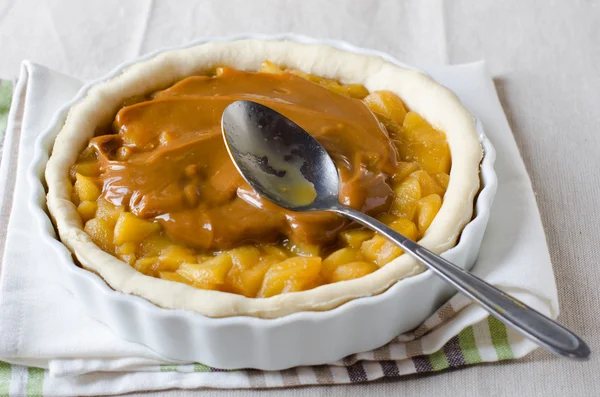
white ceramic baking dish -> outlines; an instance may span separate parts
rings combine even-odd
[[[162,50],[121,65],[108,75],[85,85],[71,102],[65,105],[55,116],[49,128],[41,134],[36,144],[36,152],[28,175],[34,191],[31,201],[32,210],[45,234],[43,244],[59,254],[60,260],[53,264],[62,277],[57,277],[82,304],[89,315],[111,328],[118,336],[144,345],[167,358],[201,363],[222,369],[249,368],[277,370],[300,365],[314,365],[335,361],[350,354],[374,349],[388,342],[396,336],[416,327],[452,295],[453,289],[429,271],[401,280],[379,295],[352,300],[334,309],[321,312],[301,312],[275,319],[264,319],[249,317],[210,318],[191,311],[163,309],[141,298],[112,290],[99,276],[76,265],[69,250],[58,240],[54,228],[46,211],[43,173],[55,138],[65,122],[70,107],[84,97],[92,86],[115,77],[130,65],[149,59],[163,52],[184,48],[211,41],[231,41],[250,38],[262,40],[286,40],[312,44],[324,44],[349,52],[378,57],[404,68],[415,69],[381,52],[359,48],[341,41],[319,40],[291,34],[272,36],[251,34],[239,36],[198,40],[186,46]],[[474,264],[484,233],[497,184],[494,168],[495,151],[477,122],[484,153],[480,168],[482,187],[476,200],[474,218],[464,229],[457,245],[441,255],[467,270]]]

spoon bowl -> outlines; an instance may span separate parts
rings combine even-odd
[[[250,101],[235,101],[225,109],[222,119],[222,130],[226,132],[224,136],[229,153],[240,173],[250,186],[262,196],[284,208],[294,211],[312,211],[335,207],[338,203],[339,181],[336,167],[326,150],[315,138],[295,123],[269,107]]]
[[[558,355],[580,360],[589,358],[590,350],[586,343],[571,331],[498,289],[404,236],[388,226],[361,212],[341,204],[338,199],[340,185],[337,169],[326,150],[314,137],[283,115],[261,104],[250,101],[235,101],[226,108],[222,117],[222,127],[225,143],[233,162],[243,177],[257,193],[284,208],[294,211],[329,211],[344,215],[384,236],[460,291],[478,303],[492,315],[548,350]]]

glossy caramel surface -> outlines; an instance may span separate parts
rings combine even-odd
[[[394,197],[390,177],[398,172],[397,151],[386,131],[371,111],[361,100],[337,93],[311,81],[290,73],[273,74],[221,68],[216,76],[191,76],[162,91],[155,93],[146,100],[121,108],[114,120],[114,134],[97,136],[90,141],[89,148],[82,155],[82,161],[97,165],[99,173],[94,180],[102,189],[101,197],[141,218],[158,221],[170,238],[198,249],[216,251],[234,248],[244,244],[273,243],[287,239],[295,244],[316,244],[323,246],[334,243],[339,232],[347,226],[347,221],[337,215],[326,213],[291,213],[259,197],[242,179],[229,157],[222,138],[220,121],[223,110],[231,102],[242,99],[252,100],[268,106],[287,116],[317,138],[331,155],[339,171],[341,179],[340,202],[373,215],[388,211]]]

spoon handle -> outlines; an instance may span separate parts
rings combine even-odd
[[[477,277],[421,246],[382,223],[365,214],[348,207],[340,205],[331,210],[344,215],[377,232],[396,244],[413,257],[450,283],[460,291],[481,305],[491,314],[504,323],[513,327],[524,335],[553,353],[573,359],[585,360],[589,358],[590,350],[587,344],[580,338],[568,329]]]

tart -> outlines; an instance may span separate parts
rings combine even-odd
[[[424,269],[389,241],[334,214],[294,214],[260,198],[244,182],[226,154],[219,128],[220,115],[226,105],[237,99],[251,99],[267,104],[296,121],[324,145],[338,167],[342,181],[340,201],[370,214],[438,254],[453,246],[472,215],[474,197],[479,188],[479,164],[482,152],[473,119],[452,93],[420,72],[400,68],[375,57],[360,56],[324,46],[272,41],[243,40],[226,43],[210,43],[164,54],[131,67],[113,79],[93,87],[82,101],[74,105],[58,137],[46,169],[48,207],[62,239],[84,268],[98,273],[114,290],[136,295],[165,308],[192,310],[211,317],[243,315],[271,318],[308,310],[328,310],[356,298],[379,294],[401,279],[417,274]]]

